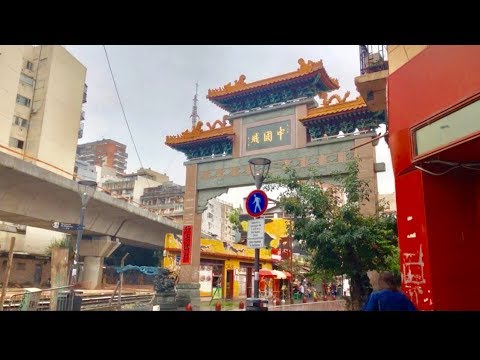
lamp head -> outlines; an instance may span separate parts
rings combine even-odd
[[[250,166],[250,170],[255,183],[257,189],[260,189],[264,181],[268,174],[270,165],[271,164],[271,160],[266,158],[253,158],[248,161]]]
[[[88,198],[92,196],[96,190],[97,184],[97,182],[90,180],[81,180],[77,182],[78,186],[78,191],[82,197],[86,196]]]

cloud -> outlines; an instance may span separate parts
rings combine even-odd
[[[339,93],[351,92],[349,100],[358,96],[353,80],[359,73],[358,45],[329,46],[309,45],[267,45],[223,46],[187,45],[175,46],[169,45],[147,46],[107,45],[108,54],[130,127],[144,166],[162,172],[166,171],[172,180],[180,184],[185,183],[185,155],[165,146],[165,136],[179,134],[191,126],[192,101],[195,90],[195,82],[199,82],[199,95],[198,112],[203,123],[221,119],[225,112],[206,99],[208,89],[220,87],[239,78],[242,73],[246,76],[246,81],[250,82],[297,70],[299,58],[315,61],[322,60],[328,74],[339,80],[341,87]],[[128,171],[134,171],[140,166],[117,98],[104,51],[101,45],[66,45],[67,49],[73,53],[87,68],[88,101],[85,105],[86,116],[83,142],[97,140],[103,137],[113,139],[127,145],[128,159]],[[379,185],[379,189],[391,187],[393,180],[390,175],[380,174],[378,179],[389,186]],[[377,157],[389,160],[388,148],[378,146]]]

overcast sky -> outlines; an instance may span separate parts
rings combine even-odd
[[[349,101],[359,95],[354,84],[354,78],[359,75],[359,53],[357,45],[347,46],[252,45],[212,46],[201,45],[189,46],[158,45],[154,46],[126,45],[107,46],[108,54],[126,114],[143,166],[166,174],[176,183],[185,185],[185,155],[164,145],[166,135],[176,135],[191,127],[192,100],[195,92],[195,81],[199,83],[198,112],[203,123],[221,119],[225,112],[206,99],[208,89],[220,87],[239,78],[240,74],[245,74],[247,83],[293,71],[298,68],[298,59],[317,61],[321,59],[328,74],[340,81],[340,89],[336,93],[343,95],[346,91],[350,91]],[[109,138],[127,145],[128,159],[128,173],[137,170],[140,165],[127,129],[116,94],[103,47],[99,45],[67,45],[66,47],[87,69],[88,99],[84,106],[86,117],[82,143]],[[379,193],[390,193],[395,191],[388,148],[383,139],[377,147],[377,161],[387,163],[387,172],[379,175]],[[234,191],[229,191],[229,195],[223,198],[234,203],[240,201]],[[239,189],[237,193],[245,194],[245,190]]]

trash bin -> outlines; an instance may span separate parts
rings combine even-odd
[[[84,292],[78,291],[60,291],[57,297],[57,311],[81,311],[82,299],[81,294]],[[73,307],[71,310],[72,302],[72,296],[73,298]]]
[[[247,298],[246,301],[246,311],[268,311],[268,300],[251,298]]]

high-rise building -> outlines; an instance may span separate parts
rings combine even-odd
[[[133,202],[134,205],[138,205],[142,204],[141,199],[146,188],[156,187],[169,180],[167,175],[156,172],[150,169],[145,169],[141,168],[135,173],[122,175],[118,175],[116,179],[110,179],[103,182],[102,185],[103,190],[108,192],[112,196],[123,199],[130,202]]]
[[[78,159],[87,162],[91,165],[106,166],[113,168],[120,174],[124,174],[127,167],[127,161],[128,155],[126,152],[126,145],[110,139],[103,139],[101,140],[78,145],[77,149]]]
[[[224,241],[231,242],[234,240],[233,235],[232,225],[229,220],[229,215],[234,208],[233,205],[217,198],[213,198],[208,201],[206,210],[202,214],[202,232],[211,237]]]
[[[145,188],[143,194],[140,199],[143,206],[147,208],[158,212],[160,215],[168,217],[173,220],[179,222],[183,222],[183,208],[185,187],[174,183],[171,181],[167,181],[160,185],[161,186]]]
[[[53,172],[72,178],[70,174],[74,172],[77,142],[82,135],[84,115],[82,106],[86,101],[87,88],[85,84],[86,68],[61,45],[0,45],[0,150]],[[44,283],[50,273],[46,259],[40,256],[45,254],[46,247],[54,240],[62,237],[63,233],[27,226],[13,226],[2,223],[0,218],[0,250],[6,249],[12,235],[16,236],[15,254],[24,256],[12,272],[11,281],[38,286]]]
[[[74,169],[77,141],[82,135],[84,115],[82,106],[86,101],[86,68],[61,45],[0,45],[0,144],[16,152],[0,148],[3,151],[65,176],[66,174],[33,159],[38,159],[71,173]]]

